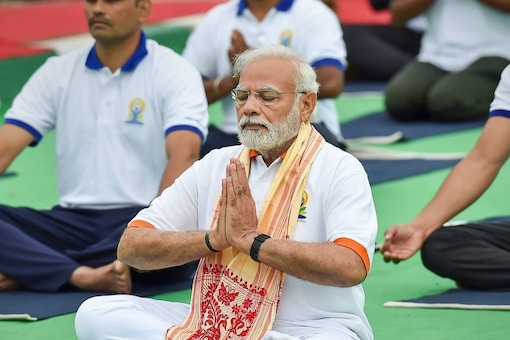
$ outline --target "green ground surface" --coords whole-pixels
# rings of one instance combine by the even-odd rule
[[[364,285],[366,293],[366,312],[377,340],[404,339],[422,340],[441,339],[469,339],[498,340],[508,338],[510,327],[508,311],[482,311],[394,308],[383,307],[383,303],[389,300],[412,298],[428,294],[435,294],[454,287],[454,282],[434,276],[424,268],[418,256],[397,265],[384,263],[378,252],[374,257],[372,270]],[[50,134],[44,138],[37,148],[27,148],[9,169],[18,172],[18,176],[0,179],[0,203],[45,208],[51,207],[57,200],[55,174],[55,158],[53,149],[54,137]],[[379,226],[378,241],[382,240],[383,231],[392,224],[406,221],[413,217],[433,195],[450,169],[445,169],[400,180],[373,185],[373,193],[378,215]],[[76,339],[74,331],[74,313],[35,322],[17,321],[0,321],[0,339],[7,340],[33,339],[37,340],[58,339]],[[387,148],[409,151],[446,152],[466,152],[473,146],[479,134],[480,128],[451,134],[398,143]],[[507,196],[507,189],[510,183],[510,172],[506,164],[498,177],[486,194],[468,209],[459,215],[457,219],[473,219],[508,214],[508,202],[502,198]],[[342,122],[382,108],[382,96],[354,97],[346,96],[337,101]],[[11,93],[19,92],[19,87],[13,85],[8,95],[4,95],[3,90],[8,84],[0,77],[0,97],[6,98],[0,112],[3,113],[10,103]],[[189,301],[189,291],[158,295],[159,299],[178,301]],[[19,67],[14,61],[0,61],[0,75],[5,74],[7,63],[10,72]],[[24,67],[30,69],[41,60],[22,59]],[[220,119],[217,105],[211,105],[212,121]],[[20,79],[26,76],[26,72],[19,71]],[[18,79],[9,83],[23,83]]]

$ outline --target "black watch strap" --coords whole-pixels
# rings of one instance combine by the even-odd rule
[[[265,234],[260,234],[255,237],[250,250],[250,256],[254,261],[259,262],[258,255],[260,250],[261,244],[265,241],[270,238],[270,236]]]

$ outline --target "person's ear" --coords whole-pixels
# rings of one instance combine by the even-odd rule
[[[303,122],[308,121],[314,110],[317,104],[317,94],[313,92],[308,92],[301,95],[301,97],[299,106],[300,110],[301,120]]]
[[[139,15],[139,21],[142,25],[147,20],[151,13],[152,7],[152,1],[150,0],[137,0],[139,1],[138,5]]]

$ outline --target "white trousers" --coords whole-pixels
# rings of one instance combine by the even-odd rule
[[[79,340],[164,340],[168,327],[182,324],[189,313],[189,304],[165,301],[128,295],[111,295],[109,296],[99,296],[88,299],[78,309],[75,320],[75,329]],[[290,335],[288,329],[279,329],[275,326],[273,330],[269,332],[264,336],[263,340],[295,340],[304,339],[339,340],[351,340],[357,338],[347,334],[329,334],[310,332],[305,336],[301,334]]]

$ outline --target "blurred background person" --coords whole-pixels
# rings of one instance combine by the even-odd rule
[[[236,55],[246,50],[274,44],[279,44],[289,47],[298,55],[302,57],[316,70],[320,87],[317,119],[312,123],[328,142],[343,149],[346,148],[341,131],[335,99],[342,93],[344,85],[344,71],[346,63],[346,51],[339,22],[336,15],[321,1],[313,0],[237,0],[217,5],[208,12],[191,34],[182,55],[198,68],[203,78],[209,104],[220,99],[224,116],[219,127],[210,125],[207,141],[202,148],[202,156],[213,149],[238,144],[235,106],[230,97],[230,93],[237,83],[231,76],[231,68]]]
[[[446,121],[463,121],[487,118],[487,108],[491,102],[502,71],[510,61],[510,1],[492,0],[394,0],[389,3],[393,24],[402,25],[421,14],[428,20],[419,55],[391,80],[387,87],[385,100],[387,111],[394,119],[404,121],[423,120]]]

